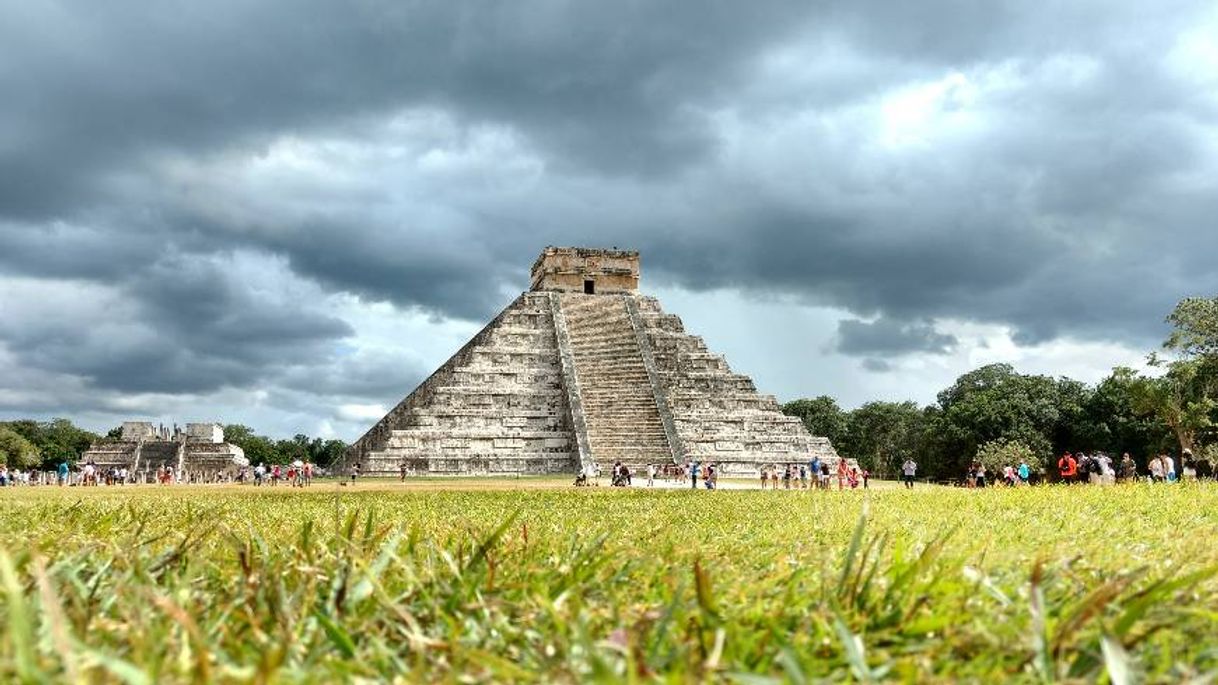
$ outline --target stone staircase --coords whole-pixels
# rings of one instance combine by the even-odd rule
[[[576,472],[578,465],[578,449],[570,424],[549,293],[529,293],[522,295],[404,401],[382,423],[386,425],[378,445],[365,451],[359,459],[362,474],[397,477],[404,468],[407,475],[515,475]]]
[[[637,335],[630,319],[624,295],[588,295],[565,293],[560,296],[563,316],[565,320],[593,459],[607,472],[616,460],[628,464],[634,472],[648,463],[661,464],[673,462],[673,452],[665,431]]]
[[[687,334],[679,317],[664,313],[655,298],[637,297],[636,301],[644,333],[652,350],[660,385],[670,407],[678,436],[687,455],[694,459],[719,463],[724,474],[753,477],[760,466],[805,463],[814,455],[835,465],[838,456],[827,439],[810,435],[797,418],[783,415],[777,402],[772,396],[759,394],[749,376],[733,373],[723,356],[710,353],[701,337]]]

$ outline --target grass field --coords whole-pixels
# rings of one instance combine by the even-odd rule
[[[868,492],[657,491],[559,488],[554,480],[489,485],[474,483],[318,485],[306,490],[241,487],[37,488],[0,490],[0,682],[332,682],[339,679],[508,681],[667,680],[779,681],[853,680],[1210,682],[1218,671],[1218,485],[997,489],[881,488]]]

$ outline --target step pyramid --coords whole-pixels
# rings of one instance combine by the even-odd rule
[[[815,456],[833,463],[839,458],[827,438],[811,436],[799,420],[782,414],[774,397],[760,394],[749,377],[732,372],[724,357],[709,352],[702,338],[686,332],[679,317],[663,312],[657,299],[638,294],[639,253],[630,251],[547,247],[533,266],[531,286],[347,450],[345,461],[369,475],[398,475],[403,467],[410,475],[507,475],[568,473],[609,467],[618,461],[635,466],[714,461],[724,475],[756,475],[763,466],[805,463]]]

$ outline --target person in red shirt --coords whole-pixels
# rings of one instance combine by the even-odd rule
[[[1077,476],[1077,460],[1067,451],[1058,461],[1059,473],[1063,482],[1069,484],[1073,482]]]

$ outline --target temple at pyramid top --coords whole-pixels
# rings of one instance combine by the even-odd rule
[[[723,475],[754,476],[764,467],[808,462],[815,456],[834,465],[838,458],[827,438],[811,436],[799,420],[782,414],[774,397],[759,393],[749,377],[733,372],[723,357],[708,350],[702,338],[687,333],[679,317],[664,312],[655,298],[639,294],[639,252],[547,246],[533,265],[531,286],[349,448],[345,460],[370,474],[502,475],[562,473],[609,467],[618,460],[635,466],[715,462]]]
[[[588,294],[610,294],[633,293],[638,290],[640,257],[638,251],[629,251],[550,246],[544,249],[533,265],[531,273],[531,291],[569,292]]]

